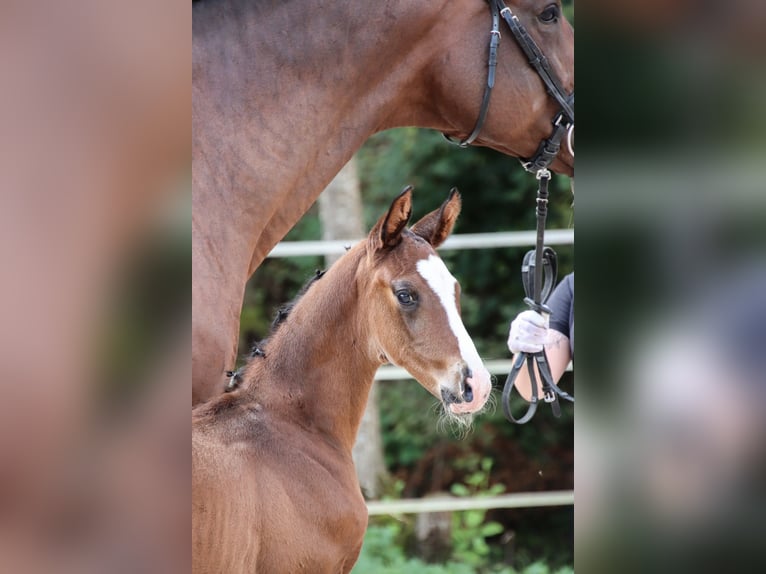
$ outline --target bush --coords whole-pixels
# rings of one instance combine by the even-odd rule
[[[390,525],[385,526],[370,526],[366,534],[363,548],[358,561],[351,574],[574,574],[574,569],[566,567],[553,571],[545,564],[537,561],[521,570],[516,570],[508,566],[493,566],[482,568],[477,568],[468,564],[455,561],[449,561],[442,564],[429,564],[414,558],[407,558],[402,550],[395,542],[398,535],[397,527]]]
[[[499,554],[493,551],[487,540],[502,533],[504,528],[499,522],[486,520],[486,510],[477,509],[452,513],[453,525],[451,533],[452,555],[446,562],[430,564],[418,558],[409,557],[405,549],[413,535],[413,521],[411,515],[401,516],[381,516],[373,517],[367,531],[359,559],[352,574],[542,574],[573,574],[573,570],[567,566],[554,571],[546,563],[539,561],[526,565],[520,571],[500,562]],[[489,476],[494,462],[488,458],[480,458],[474,455],[457,462],[466,473],[463,481],[452,485],[451,492],[457,496],[490,496],[502,493],[505,488],[500,484],[491,484]],[[391,487],[394,499],[400,497],[403,484],[399,480]]]

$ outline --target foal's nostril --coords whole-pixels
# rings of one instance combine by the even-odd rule
[[[443,402],[448,405],[461,402],[458,396],[451,392],[446,389],[442,388],[441,390],[441,394]]]
[[[463,379],[462,383],[463,393],[462,391],[463,399],[467,402],[472,402],[473,398],[473,390],[471,386],[467,381],[472,377],[472,370],[466,364],[462,370]]]
[[[472,402],[473,398],[473,391],[471,385],[465,382],[465,386],[463,396],[465,401],[469,403]]]

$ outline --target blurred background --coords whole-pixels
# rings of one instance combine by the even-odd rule
[[[579,2],[576,54],[578,91],[577,224],[578,401],[575,430],[576,458],[576,564],[581,572],[761,572],[765,525],[764,521],[764,352],[766,348],[766,236],[766,174],[763,169],[766,78],[764,31],[766,4],[754,1],[716,2],[591,2]]]
[[[166,572],[189,571],[190,463],[188,407],[190,368],[189,304],[190,260],[191,13],[185,1],[121,3],[81,0],[68,3],[7,0],[0,7],[0,260],[0,572]]]

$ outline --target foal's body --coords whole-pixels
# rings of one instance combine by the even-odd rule
[[[364,336],[360,325],[347,325],[340,329],[335,325],[312,324],[312,309],[307,309],[305,303],[296,307],[268,346],[265,358],[253,361],[244,376],[253,386],[231,393],[195,412],[193,500],[214,501],[215,508],[194,508],[195,528],[210,518],[194,542],[209,548],[195,548],[194,572],[318,572],[338,573],[350,571],[360,549],[368,518],[351,457],[353,443],[374,374],[380,362],[377,357],[361,356],[353,351]],[[338,305],[337,311],[354,316],[354,292],[342,292],[329,301]],[[311,295],[318,297],[328,278],[323,278],[311,287]],[[197,562],[198,555],[210,558],[212,563]],[[215,496],[217,492],[229,490],[232,496]],[[354,277],[346,277],[342,284],[353,284]],[[327,355],[328,344],[338,350]],[[205,469],[198,477],[197,468]]]
[[[235,410],[238,421],[227,421],[222,433],[202,427],[193,440],[195,474],[193,484],[193,572],[198,573],[334,573],[349,572],[360,551],[367,520],[366,506],[360,492],[349,450],[340,447],[333,438],[309,427],[298,434],[293,423],[254,405],[240,405]]]
[[[457,138],[468,136],[476,121],[487,77],[487,58],[491,16],[485,0],[394,0],[379,2],[296,0],[214,0],[194,3],[192,40],[193,198],[192,229],[193,285],[192,404],[219,394],[224,386],[224,372],[235,364],[241,308],[246,282],[275,244],[291,229],[335,175],[370,135],[388,128],[411,125],[437,129]],[[550,133],[557,105],[510,35],[500,43],[495,87],[484,127],[476,143],[516,157],[529,157]],[[509,3],[542,47],[566,89],[573,89],[573,30],[564,17],[552,24],[538,19],[552,0],[514,0]],[[551,168],[571,175],[573,159],[564,149]]]
[[[449,234],[459,209],[459,198],[453,194],[438,213],[434,211],[409,231],[403,229],[409,214],[409,191],[397,199],[367,240],[350,251],[308,289],[267,343],[264,357],[254,357],[242,374],[243,386],[193,410],[193,568],[195,573],[349,573],[360,551],[368,517],[354,469],[351,452],[376,369],[388,360],[406,368],[423,386],[443,401],[448,413],[461,416],[481,410],[491,391],[489,376],[457,316],[457,286],[433,250]]]

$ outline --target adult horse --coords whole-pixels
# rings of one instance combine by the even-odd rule
[[[434,250],[450,234],[460,209],[460,197],[455,190],[439,209],[425,216],[409,230],[405,228],[411,213],[411,189],[399,195],[365,240],[353,248],[308,287],[262,349],[242,371],[240,387],[193,409],[192,536],[193,571],[197,574],[238,573],[294,574],[299,572],[336,574],[349,572],[356,561],[367,524],[367,511],[357,480],[351,453],[375,372],[381,364],[390,361],[408,370],[427,390],[441,400],[448,416],[465,418],[482,409],[491,391],[490,377],[459,317],[459,285]]]
[[[193,4],[193,208],[192,221],[193,291],[193,404],[222,391],[225,371],[234,367],[240,315],[246,281],[268,253],[307,210],[325,186],[372,133],[398,126],[416,126],[437,129],[452,137],[465,138],[476,125],[487,79],[487,56],[492,18],[485,0],[395,0],[368,2],[305,0],[204,0]],[[530,157],[550,134],[558,105],[509,33],[499,46],[494,90],[483,127],[475,142],[515,157]],[[509,5],[532,38],[542,47],[552,70],[565,90],[573,90],[573,29],[561,15],[558,0],[513,0]],[[550,168],[571,175],[573,159],[563,148]]]

